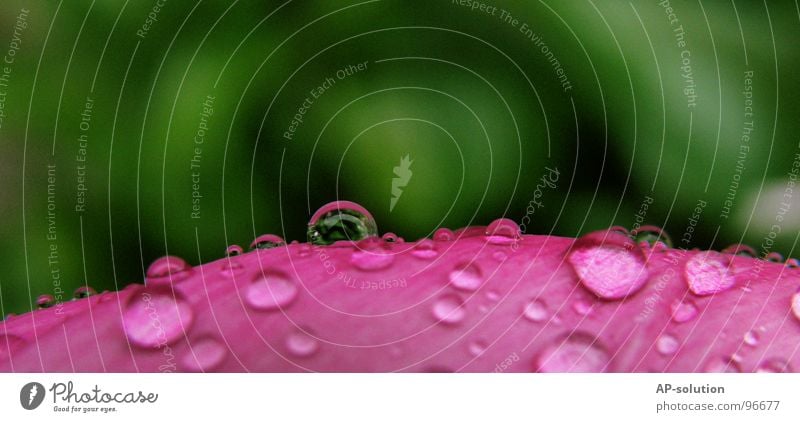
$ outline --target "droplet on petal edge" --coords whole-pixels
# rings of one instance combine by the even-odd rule
[[[633,240],[618,232],[605,230],[588,234],[576,240],[567,259],[577,275],[582,285],[599,297],[606,299],[621,299],[634,293],[643,287],[648,278],[648,272],[640,250]]]
[[[439,321],[446,324],[455,324],[463,320],[466,315],[463,302],[456,295],[446,295],[436,300],[433,305],[432,312],[435,318]]]
[[[646,226],[641,226],[634,230],[631,234],[636,242],[640,246],[644,244],[651,248],[655,247],[660,244],[672,248],[672,241],[668,234],[664,230],[659,227],[651,225],[644,225]]]
[[[348,201],[335,201],[322,206],[310,219],[307,232],[309,243],[320,245],[329,245],[339,241],[357,241],[378,235],[377,225],[371,214],[361,205]]]
[[[485,231],[485,235],[488,243],[493,244],[508,244],[516,242],[521,238],[521,231],[519,225],[511,219],[503,218],[499,218],[488,225]]]
[[[272,234],[264,234],[254,239],[250,246],[250,250],[257,249],[270,249],[285,245],[284,239],[279,236]]]
[[[711,251],[694,254],[686,263],[684,269],[684,277],[689,288],[694,294],[701,296],[715,294],[726,290],[732,287],[735,282],[735,277],[731,274],[729,258],[721,254]]]
[[[181,338],[191,326],[194,318],[194,314],[190,305],[179,297],[167,292],[155,292],[143,291],[136,294],[126,306],[123,315],[123,324],[126,335],[131,342],[141,347],[152,348],[164,344],[169,344]]]
[[[191,267],[186,261],[179,257],[169,255],[157,259],[149,266],[146,274],[145,285],[158,285],[167,284],[183,280],[187,278],[191,275]]]

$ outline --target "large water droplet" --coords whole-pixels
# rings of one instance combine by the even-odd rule
[[[77,288],[76,288],[73,295],[74,299],[83,299],[97,294],[96,290],[91,287],[87,286],[81,286]]]
[[[671,355],[675,353],[678,349],[680,345],[677,339],[671,335],[665,334],[660,336],[656,342],[656,348],[658,352],[664,355]]]
[[[267,272],[256,279],[247,289],[245,293],[245,299],[253,308],[264,310],[272,310],[285,307],[291,304],[298,294],[298,288],[295,282],[290,278],[284,274],[279,272]]]
[[[657,226],[649,225],[645,225],[634,230],[631,234],[638,245],[653,248],[673,247],[671,239],[665,231]]]
[[[226,250],[225,255],[228,257],[232,257],[240,255],[243,253],[243,249],[241,246],[237,245],[230,245]]]
[[[557,341],[543,350],[538,356],[536,362],[536,371],[541,372],[602,372],[606,370],[611,357],[604,347],[597,342],[595,338],[587,333],[576,332],[562,341]]]
[[[648,274],[640,249],[631,239],[620,233],[611,231],[598,231],[586,235],[575,241],[568,260],[583,285],[598,296],[607,299],[620,299],[638,291],[647,282]]]
[[[712,251],[694,254],[686,263],[684,270],[685,279],[691,291],[697,295],[708,295],[717,293],[731,288],[735,282],[735,278],[731,273],[729,268],[730,260],[723,255]]]
[[[768,262],[780,263],[784,262],[784,258],[783,257],[780,253],[776,252],[771,252],[765,256],[765,260],[770,261]]]
[[[756,372],[763,373],[789,373],[794,372],[790,364],[785,360],[778,358],[770,358],[760,363],[756,369]]]
[[[312,217],[308,225],[307,233],[309,242],[318,245],[329,245],[338,241],[357,241],[378,235],[377,226],[373,217],[365,208],[353,202],[347,201],[335,201],[321,207]]]
[[[439,228],[434,232],[433,239],[436,241],[451,241],[455,239],[455,235],[453,231],[447,228]]]
[[[704,372],[711,373],[737,373],[741,372],[741,368],[737,362],[730,358],[713,358],[708,361],[704,368]]]
[[[53,296],[48,294],[42,294],[44,295],[40,295],[37,299],[37,307],[40,309],[44,309],[49,308],[55,305],[55,300]]]
[[[192,342],[191,346],[191,350],[184,355],[182,361],[187,370],[198,372],[205,372],[212,371],[220,365],[225,359],[227,355],[227,350],[225,346],[218,341],[212,338],[204,338]]]
[[[357,248],[351,256],[351,262],[355,267],[365,271],[370,271],[379,270],[388,267],[393,263],[395,258],[393,253],[383,247],[384,244],[380,240],[369,238],[358,243]]]
[[[682,300],[676,299],[671,305],[671,314],[672,320],[678,323],[682,323],[690,321],[694,319],[698,313],[697,307],[689,300]]]
[[[463,263],[455,267],[449,274],[449,280],[450,284],[459,289],[467,291],[475,291],[481,286],[484,281],[484,278],[479,268],[474,263]]]
[[[149,286],[159,285],[163,285],[183,280],[187,278],[191,275],[191,266],[180,257],[172,256],[165,256],[155,260],[147,269],[145,284]]]
[[[434,304],[432,310],[434,317],[442,323],[451,324],[455,324],[463,320],[466,315],[463,303],[460,298],[454,295],[447,295],[438,299]]]
[[[549,312],[546,305],[542,300],[534,299],[526,304],[523,310],[523,314],[525,318],[531,321],[536,322],[541,322],[548,318]]]
[[[429,239],[421,239],[413,248],[411,254],[415,257],[423,259],[432,259],[438,256],[438,252],[436,248],[435,242]]]
[[[141,347],[155,348],[171,343],[184,336],[184,331],[188,331],[192,324],[194,316],[191,306],[181,299],[166,292],[150,292],[144,291],[135,295],[126,306],[123,316],[124,329],[129,341]]]
[[[756,331],[750,330],[743,336],[743,340],[745,344],[755,347],[758,344],[759,340],[759,335]]]
[[[757,252],[751,247],[745,244],[732,244],[721,251],[722,253],[727,254],[749,257],[753,258],[757,257]]]
[[[284,239],[279,236],[272,234],[264,234],[254,239],[250,246],[250,249],[270,249],[285,245]]]
[[[307,357],[313,355],[319,348],[319,343],[316,339],[305,332],[301,331],[296,331],[289,335],[286,340],[286,346],[288,351],[295,356],[300,357]]]
[[[486,227],[485,234],[487,242],[491,244],[508,244],[516,242],[521,238],[521,231],[519,225],[511,219],[503,218],[495,220]]]

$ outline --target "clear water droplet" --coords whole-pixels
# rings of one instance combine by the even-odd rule
[[[37,307],[40,309],[44,309],[49,308],[55,305],[55,300],[53,296],[48,294],[42,294],[44,295],[40,295],[37,299]]]
[[[643,245],[652,249],[661,248],[659,249],[667,248],[671,248],[673,244],[671,239],[665,231],[659,227],[651,225],[645,225],[634,230],[631,234],[636,243],[641,246]]]
[[[454,324],[458,323],[464,319],[466,315],[463,303],[459,297],[454,295],[446,295],[436,300],[433,306],[432,311],[435,318],[439,321],[446,324]]]
[[[591,312],[593,308],[593,304],[590,300],[579,299],[572,303],[573,310],[580,315],[587,315]]]
[[[720,251],[725,254],[726,254],[756,258],[758,253],[751,247],[745,244],[733,244]]]
[[[639,247],[628,237],[613,231],[600,231],[588,234],[575,241],[572,252],[568,255],[568,260],[580,280],[582,285],[601,298],[610,299],[620,299],[634,293],[643,287],[649,276]]]
[[[305,332],[301,331],[296,331],[289,335],[286,340],[286,346],[288,351],[293,355],[297,357],[308,357],[314,354],[319,348],[319,343],[316,339]]]
[[[77,288],[76,288],[73,295],[74,299],[81,299],[88,298],[88,297],[96,295],[98,293],[92,287],[86,286],[82,286]]]
[[[576,332],[561,341],[557,341],[544,349],[538,356],[536,360],[536,371],[541,372],[604,372],[610,361],[610,355],[602,345],[590,334],[582,332]]]
[[[463,263],[456,266],[449,274],[449,281],[451,285],[458,289],[469,291],[475,291],[483,284],[484,278],[479,268],[473,263]]]
[[[630,237],[630,232],[626,227],[617,225],[618,226],[613,226],[608,229],[610,231],[619,233],[624,235]]]
[[[741,372],[741,368],[737,362],[730,358],[713,358],[708,361],[704,368],[704,372],[711,373],[737,373]]]
[[[790,258],[786,261],[785,265],[790,268],[800,268],[800,261],[797,260],[799,259],[794,258]]]
[[[194,318],[194,314],[190,305],[179,297],[173,295],[169,292],[152,292],[144,291],[135,295],[126,306],[123,315],[123,324],[126,335],[131,342],[141,347],[152,348],[171,343],[184,336],[184,331],[188,331],[192,324]]]
[[[165,256],[155,260],[148,268],[146,275],[145,285],[151,286],[160,285],[164,285],[183,280],[187,278],[191,275],[191,267],[186,261],[179,257],[173,256]]]
[[[377,224],[371,214],[361,205],[348,201],[334,201],[323,206],[313,215],[308,225],[307,236],[310,243],[318,245],[329,245],[339,241],[358,241],[370,237],[378,236]]]
[[[680,345],[677,339],[671,335],[667,334],[664,334],[657,339],[656,343],[656,347],[657,351],[663,355],[671,355],[675,353],[678,349]]]
[[[772,358],[764,360],[760,363],[756,369],[756,372],[761,373],[790,373],[794,372],[790,364],[785,360],[778,358]]]
[[[272,234],[266,234],[256,237],[250,245],[250,250],[259,249],[270,249],[286,245],[285,241],[282,237]]]
[[[483,354],[485,351],[487,347],[485,342],[478,340],[470,343],[468,347],[469,353],[474,356],[477,357]]]
[[[398,236],[394,233],[390,232],[386,232],[382,237],[382,240],[386,242],[392,243],[396,243],[398,240]]]
[[[411,254],[415,257],[423,259],[432,259],[438,256],[438,252],[436,248],[435,242],[428,239],[421,239],[413,248]]]
[[[227,349],[222,343],[212,338],[202,338],[191,343],[191,350],[184,355],[182,361],[185,368],[190,371],[199,372],[204,372],[213,371],[224,361],[227,356]]]
[[[759,337],[758,333],[752,330],[750,330],[743,336],[743,340],[745,344],[755,347],[758,343],[759,341]]]
[[[521,231],[519,225],[511,219],[503,218],[495,220],[486,227],[485,234],[487,242],[491,244],[497,244],[501,245],[513,243],[519,241],[521,238]]]
[[[537,299],[533,299],[527,303],[524,307],[523,312],[524,317],[529,320],[533,322],[541,322],[545,320],[549,317],[549,312],[545,303],[541,300]]]
[[[381,242],[368,238],[358,243],[357,248],[351,256],[351,262],[355,267],[364,271],[373,271],[383,269],[388,267],[394,262],[395,256],[391,251],[384,248]]]
[[[770,261],[768,262],[780,263],[784,262],[784,258],[783,257],[780,253],[776,252],[771,252],[765,256],[765,260]]]
[[[684,323],[692,320],[698,315],[698,310],[694,303],[688,300],[682,300],[676,299],[671,305],[671,316],[672,320],[678,323]]]
[[[434,232],[433,239],[436,241],[451,241],[455,239],[455,235],[454,235],[453,231],[447,228],[439,228]]]
[[[279,272],[267,272],[256,279],[247,289],[245,293],[245,298],[248,304],[254,308],[262,310],[273,310],[286,307],[290,305],[296,297],[298,293],[298,288],[295,282],[290,278],[284,274]]]
[[[713,294],[724,291],[732,287],[735,282],[735,278],[731,273],[729,266],[730,262],[729,258],[721,254],[709,250],[708,252],[696,253],[686,262],[684,270],[684,276],[690,290],[695,294],[700,296]]]
[[[243,249],[241,246],[237,245],[230,245],[226,250],[225,255],[228,257],[232,257],[240,255],[243,253]]]

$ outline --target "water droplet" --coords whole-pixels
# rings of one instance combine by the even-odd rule
[[[548,318],[549,312],[546,305],[542,300],[534,299],[527,303],[523,309],[523,313],[524,317],[531,321],[536,322],[541,322]]]
[[[73,295],[74,299],[81,299],[88,298],[88,297],[96,295],[98,293],[92,287],[86,286],[82,286],[77,288],[76,288]]]
[[[630,231],[626,228],[623,226],[616,225],[618,226],[613,226],[608,229],[609,231],[616,232],[622,234],[626,236],[630,236]]]
[[[439,228],[434,232],[433,239],[436,241],[450,241],[454,240],[455,236],[452,230],[445,228]]]
[[[631,234],[638,245],[645,245],[650,248],[662,248],[667,247],[671,248],[673,246],[671,239],[666,232],[657,226],[649,225],[645,225],[634,230]]]
[[[498,292],[494,290],[490,290],[486,292],[486,298],[490,301],[494,302],[498,300],[499,300],[500,296]]]
[[[435,247],[435,243],[429,239],[423,239],[417,242],[412,251],[411,254],[415,257],[423,259],[432,259],[438,256],[438,252]]]
[[[319,342],[314,338],[308,334],[302,331],[296,331],[288,336],[286,340],[286,346],[288,351],[295,356],[300,357],[307,357],[313,355],[319,348]]]
[[[738,373],[742,371],[739,364],[730,358],[712,358],[706,365],[704,368],[704,372],[711,373]]]
[[[721,251],[722,253],[727,254],[756,258],[757,256],[756,250],[747,245],[743,244],[732,244]]]
[[[227,257],[231,257],[240,255],[243,253],[243,249],[241,246],[237,245],[230,245],[226,250],[225,254]]]
[[[609,231],[600,231],[588,234],[575,241],[568,260],[583,285],[599,297],[607,299],[619,299],[627,296],[641,289],[648,279],[648,273],[640,249],[631,239],[617,232]]]
[[[587,300],[582,299],[578,299],[572,304],[573,309],[577,314],[582,315],[588,315],[592,311],[593,307],[593,303]]]
[[[37,299],[37,307],[40,309],[44,309],[49,308],[55,305],[55,300],[53,296],[48,294],[42,294],[44,295],[40,295]]]
[[[329,245],[338,241],[358,241],[370,237],[378,236],[377,226],[373,217],[365,208],[353,202],[347,201],[336,201],[327,204],[320,208],[312,217],[308,225],[307,233],[309,242],[318,245]]]
[[[270,249],[285,245],[284,239],[279,236],[272,234],[265,234],[255,238],[251,244],[250,247],[251,250],[256,249]]]
[[[735,278],[730,272],[729,268],[730,260],[723,255],[712,251],[694,254],[686,263],[684,270],[685,279],[691,291],[697,295],[708,295],[717,293],[731,288],[735,282]]]
[[[675,353],[678,349],[680,345],[676,338],[668,334],[664,334],[658,338],[656,344],[656,348],[658,352],[664,355],[671,355]]]
[[[677,299],[671,304],[671,314],[672,320],[678,323],[682,323],[690,321],[694,319],[698,313],[696,306],[690,301],[684,301]]]
[[[796,319],[800,320],[800,292],[797,292],[792,296],[791,301],[791,308],[792,312]]]
[[[182,360],[184,365],[189,371],[202,372],[212,371],[224,361],[227,355],[227,350],[225,346],[218,341],[212,338],[203,338],[191,343],[191,350],[184,355]]]
[[[521,231],[519,225],[511,219],[501,218],[493,221],[486,229],[484,234],[485,234],[487,242],[491,244],[508,244],[516,242],[521,238]]]
[[[744,343],[750,346],[754,347],[758,344],[759,340],[759,336],[757,332],[756,332],[752,330],[745,333],[745,334],[743,338]]]
[[[141,347],[153,348],[176,341],[184,335],[184,331],[188,331],[192,324],[194,316],[191,306],[183,300],[167,292],[144,291],[135,295],[127,305],[123,315],[123,322],[125,333],[131,342]]]
[[[394,233],[390,232],[386,232],[382,237],[382,240],[386,242],[393,243],[397,242],[398,240],[398,236]]]
[[[474,341],[469,344],[468,349],[470,354],[476,357],[482,355],[485,351],[487,347],[485,343],[485,342],[478,340],[479,341]]]
[[[794,372],[790,364],[786,361],[782,359],[778,358],[772,358],[764,361],[759,364],[755,372],[764,373],[789,373]]]
[[[587,333],[576,332],[561,341],[557,341],[543,350],[536,359],[536,371],[541,372],[604,372],[610,361],[610,356],[603,346],[598,343],[595,338]]]
[[[392,252],[384,248],[380,241],[376,241],[369,238],[361,241],[357,245],[357,249],[351,256],[351,262],[355,267],[365,271],[371,271],[383,269],[391,265],[394,261],[395,257]]]
[[[450,284],[459,289],[467,291],[474,291],[478,289],[484,281],[484,279],[479,268],[474,264],[468,263],[464,263],[459,265],[449,273],[449,280]]]
[[[432,310],[433,314],[440,322],[448,324],[456,324],[463,320],[466,314],[463,303],[460,298],[454,295],[447,295],[438,299],[434,304]]]
[[[285,307],[291,304],[298,294],[298,288],[293,280],[284,274],[277,272],[269,272],[257,278],[247,289],[245,293],[245,299],[253,308],[264,310],[272,310]]]
[[[770,262],[779,263],[785,262],[783,257],[780,253],[776,252],[771,252],[765,256],[765,259]]]
[[[244,269],[243,265],[241,263],[234,261],[224,262],[221,267],[220,272],[221,275],[228,278],[233,278],[237,275],[242,273]]]
[[[182,258],[174,256],[165,256],[155,260],[147,269],[145,284],[149,286],[158,285],[163,285],[183,280],[187,278],[191,275],[191,266],[187,263]]]
[[[786,261],[785,265],[790,268],[799,268],[800,266],[800,261],[797,260],[799,259],[794,258],[790,258]]]

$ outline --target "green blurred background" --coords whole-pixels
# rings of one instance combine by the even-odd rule
[[[732,243],[747,242],[762,253],[774,251],[791,256],[800,228],[800,194],[792,196],[798,149],[800,84],[794,72],[800,63],[800,12],[795,2],[523,1],[287,1],[4,1],[0,7],[0,54],[6,58],[0,71],[0,184],[0,263],[0,300],[3,314],[30,311],[38,294],[63,292],[64,301],[84,282],[99,291],[141,281],[149,262],[166,253],[182,256],[192,264],[220,258],[228,244],[248,245],[255,235],[275,232],[288,240],[304,239],[307,219],[320,205],[338,198],[356,201],[373,212],[381,232],[392,231],[410,240],[430,235],[436,228],[486,224],[500,216],[526,221],[526,233],[572,236],[613,225],[654,224],[665,228],[678,246],[721,249]],[[412,160],[408,181],[391,209],[393,171],[406,155]],[[554,184],[541,183],[550,168],[560,172]],[[690,221],[699,201],[706,205],[697,219]],[[291,122],[302,107],[302,123]]]

